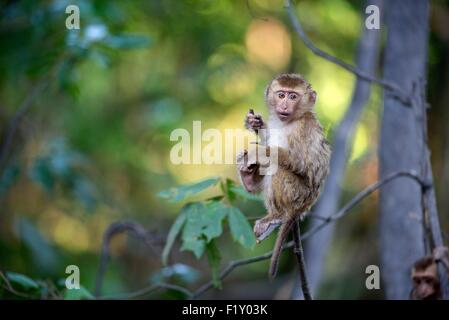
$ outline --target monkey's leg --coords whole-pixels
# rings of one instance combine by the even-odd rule
[[[301,282],[301,286],[305,300],[313,300],[310,290],[307,278],[306,271],[306,267],[303,249],[301,240],[300,235],[300,231],[299,220],[298,218],[292,228],[293,237],[295,245],[294,246],[294,252],[296,256],[298,261],[299,271],[299,277]]]

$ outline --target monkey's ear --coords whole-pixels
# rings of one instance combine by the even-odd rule
[[[314,104],[315,103],[317,98],[317,94],[315,90],[312,90],[309,95],[309,102]]]
[[[265,102],[269,101],[268,100],[269,92],[271,86],[271,82],[270,82],[267,87],[266,87],[264,96],[265,98]]]

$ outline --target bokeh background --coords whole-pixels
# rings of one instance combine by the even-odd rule
[[[313,55],[295,35],[286,16],[282,0],[231,1],[227,0],[141,1],[41,1],[3,1],[0,5],[0,136],[1,140],[0,187],[0,270],[26,276],[49,290],[31,293],[34,297],[52,298],[49,287],[58,294],[67,264],[80,266],[82,287],[93,293],[99,265],[103,234],[112,222],[133,220],[148,230],[151,247],[127,233],[119,233],[111,239],[110,260],[103,283],[103,294],[110,295],[132,292],[161,280],[184,286],[193,290],[212,278],[206,256],[197,259],[190,251],[180,251],[180,241],[175,242],[168,267],[161,264],[161,255],[168,232],[186,200],[173,204],[157,195],[162,190],[212,177],[236,179],[235,167],[231,165],[173,165],[170,161],[170,133],[178,127],[192,131],[192,121],[201,120],[203,129],[242,129],[244,116],[250,107],[266,116],[263,98],[264,88],[274,75],[287,71],[302,73],[318,93],[316,111],[331,142],[333,129],[342,118],[351,98],[356,77],[337,66]],[[377,234],[377,196],[376,192],[340,221],[326,261],[322,284],[316,296],[320,298],[381,298],[384,292],[365,289],[365,266],[378,263]],[[429,117],[429,138],[442,228],[448,233],[449,205],[446,187],[449,181],[449,60],[449,1],[432,1],[428,70],[428,98],[432,107]],[[364,17],[363,1],[325,0],[303,0],[296,5],[298,16],[313,42],[320,48],[352,64]],[[371,96],[356,130],[344,183],[342,204],[365,186],[377,180],[377,156],[382,90],[374,85]],[[294,282],[294,255],[287,253],[282,256],[280,273],[276,281],[268,285],[267,260],[239,268],[222,282],[222,289],[208,291],[204,298],[288,298]],[[217,241],[222,267],[231,260],[255,256],[271,250],[274,236],[249,250],[232,240],[228,227],[224,229]],[[261,202],[241,199],[235,203],[249,219],[265,214]],[[81,30],[67,30],[65,9],[71,3],[80,7]],[[154,290],[139,298],[183,298],[177,290]],[[218,185],[195,196],[200,199],[222,194]],[[0,288],[0,298],[22,298],[6,290]],[[25,291],[26,283],[18,281],[17,291]],[[229,143],[224,145],[224,152],[235,152]]]

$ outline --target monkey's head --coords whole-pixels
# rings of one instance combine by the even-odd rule
[[[316,98],[316,92],[312,89],[310,84],[299,74],[281,74],[273,79],[266,89],[265,96],[266,102],[271,112],[275,114],[282,122],[288,123],[298,119],[303,113],[311,110],[315,104]]]
[[[416,300],[433,299],[440,299],[440,285],[437,272],[437,265],[434,261],[432,257],[425,257],[418,260],[414,265],[412,272],[413,288],[411,294],[411,298]]]

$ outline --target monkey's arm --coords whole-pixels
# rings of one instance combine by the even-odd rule
[[[449,250],[447,247],[443,246],[438,246],[440,247],[436,247],[433,252],[433,257],[436,262],[441,262],[449,274]]]
[[[247,154],[248,162],[260,164],[262,162],[269,161],[273,156],[276,161],[277,159],[278,166],[283,168],[296,174],[301,175],[305,174],[306,170],[306,163],[304,157],[299,153],[295,156],[292,152],[287,149],[280,147],[271,147],[266,145],[260,144],[256,145],[250,145]],[[268,163],[264,163],[265,166]]]
[[[257,164],[255,159],[248,158],[248,152],[245,150],[237,155],[237,167],[240,180],[246,191],[250,193],[257,193],[261,191],[262,187],[263,176],[259,174],[259,165]]]

